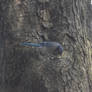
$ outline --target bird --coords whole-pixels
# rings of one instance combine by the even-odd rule
[[[45,42],[35,43],[28,42],[24,42],[20,43],[20,45],[25,46],[29,46],[42,48],[44,47],[52,49],[50,48],[54,48],[54,51],[57,52],[59,53],[57,54],[62,54],[63,50],[63,48],[61,44],[57,42],[47,42],[49,41]]]

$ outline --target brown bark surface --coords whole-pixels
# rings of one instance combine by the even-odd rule
[[[91,84],[92,76],[91,47],[91,43],[89,39],[88,38],[87,32],[89,29],[87,24],[88,16],[87,12],[88,8],[88,3],[91,1],[85,0],[12,0],[1,0],[0,3],[0,92],[91,92]],[[25,41],[38,43],[36,42],[51,41],[55,41],[61,43],[64,49],[62,56],[53,54],[54,53],[49,53],[49,50],[45,51],[42,51],[42,50],[38,48],[26,47],[21,46],[18,44]]]

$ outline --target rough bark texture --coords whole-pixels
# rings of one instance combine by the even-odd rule
[[[92,78],[92,72],[91,51],[91,43],[89,39],[88,38],[87,31],[89,30],[87,25],[88,19],[87,11],[88,9],[88,3],[90,3],[90,0],[12,0],[0,0],[0,92],[91,92],[92,82],[91,84]],[[49,51],[48,50],[44,52],[37,48],[31,48],[19,46],[19,43],[24,41],[33,42],[51,41],[55,41],[60,43],[63,45],[64,51],[62,56],[54,55],[53,53],[49,53]]]

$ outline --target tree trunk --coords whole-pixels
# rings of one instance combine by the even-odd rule
[[[89,41],[87,33],[88,29],[87,20],[88,16],[87,12],[88,8],[88,3],[90,3],[90,0],[12,0],[1,0],[0,3],[0,87],[0,92],[91,92],[92,88],[92,72],[91,51],[91,42]],[[62,56],[60,55],[54,55],[53,53],[49,53],[49,51],[48,50],[44,52],[40,49],[39,48],[25,47],[18,45],[22,42],[32,42],[36,43],[46,41],[54,41],[58,42],[63,46],[64,50]]]

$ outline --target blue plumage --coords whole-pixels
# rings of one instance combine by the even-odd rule
[[[41,47],[41,45],[36,43],[34,43],[24,42],[19,45],[28,46],[39,47]]]
[[[61,55],[63,51],[63,47],[61,46],[62,45],[56,42],[47,42],[35,43],[23,42],[24,43],[20,43],[22,44],[20,45],[27,46],[40,47],[48,47],[46,48],[52,47],[50,48],[55,47],[56,51],[57,50]]]

